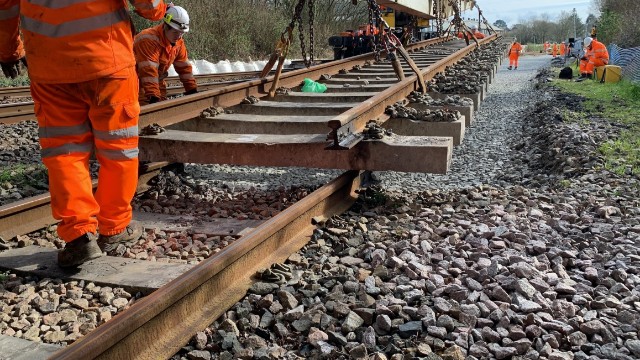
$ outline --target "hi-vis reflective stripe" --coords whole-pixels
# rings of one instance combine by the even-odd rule
[[[111,160],[129,160],[137,158],[139,153],[139,149],[137,148],[123,150],[101,149],[96,149],[97,155],[103,156]]]
[[[179,74],[179,79],[183,80],[187,80],[192,79],[194,78],[193,74],[189,73],[187,74]]]
[[[28,0],[29,3],[40,6],[45,7],[52,9],[58,9],[77,4],[82,3],[91,2],[95,0]]]
[[[144,61],[137,63],[138,70],[139,69],[140,69],[147,66],[151,66],[155,68],[157,68],[159,67],[159,63],[151,61]]]
[[[44,158],[70,154],[73,153],[91,153],[93,147],[93,143],[69,143],[57,147],[45,148],[41,149],[41,157]]]
[[[38,131],[39,138],[43,139],[46,138],[54,138],[66,136],[73,136],[86,134],[91,132],[91,127],[88,122],[79,125],[71,126],[45,127],[40,127]]]
[[[150,9],[154,9],[159,5],[160,1],[161,0],[154,0],[152,4],[147,3],[135,2],[132,0],[128,1],[137,9],[145,10]]]
[[[21,16],[23,29],[31,32],[50,37],[55,38],[74,35],[114,25],[130,18],[126,9],[122,8],[114,12],[99,15],[88,18],[71,21],[57,25],[45,23],[25,16]]]
[[[156,41],[160,42],[160,38],[155,35],[151,34],[143,34],[135,37],[134,44],[142,40],[147,39]]]
[[[118,129],[114,129],[106,131],[95,130],[93,131],[95,138],[106,141],[111,140],[125,139],[135,137],[138,135],[138,126],[133,126],[128,128]]]
[[[159,83],[159,82],[158,78],[152,77],[143,77],[139,80],[143,83]]]
[[[14,18],[18,16],[20,12],[20,8],[19,4],[17,4],[5,10],[0,10],[0,21],[4,20],[8,20]]]

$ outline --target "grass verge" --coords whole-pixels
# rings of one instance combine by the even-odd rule
[[[640,85],[624,81],[616,83],[601,83],[591,80],[580,82],[561,80],[556,79],[552,84],[567,92],[577,94],[586,98],[583,111],[575,114],[581,121],[588,121],[589,113],[597,115],[622,125],[624,129],[619,134],[600,146],[599,151],[605,156],[605,165],[607,169],[618,174],[640,174],[640,116]]]

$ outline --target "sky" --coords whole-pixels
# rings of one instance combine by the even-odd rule
[[[590,12],[594,12],[591,0],[492,0],[477,0],[478,5],[489,22],[493,24],[496,20],[501,19],[511,26],[532,17],[541,15],[545,13],[549,15],[551,19],[555,21],[562,11],[571,12],[575,8],[578,14],[578,17],[585,21]],[[463,13],[463,18],[472,17],[477,18],[477,9]]]

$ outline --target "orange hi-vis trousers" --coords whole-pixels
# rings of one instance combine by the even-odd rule
[[[509,66],[513,66],[518,67],[518,64],[519,54],[515,53],[511,53],[509,56],[509,61],[510,59]]]
[[[103,235],[113,235],[122,232],[130,222],[132,217],[131,201],[135,193],[138,175],[138,123],[140,108],[138,102],[138,81],[134,67],[129,67],[106,77],[79,83],[51,84],[32,82],[31,91],[38,120],[42,159],[48,170],[52,212],[54,218],[60,221],[57,229],[60,239],[69,242],[87,233],[99,231]],[[89,167],[89,159],[94,149],[100,165],[97,191],[93,194]]]

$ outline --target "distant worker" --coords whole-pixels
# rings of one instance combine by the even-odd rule
[[[609,55],[606,46],[602,43],[590,37],[586,37],[583,44],[585,49],[585,55],[580,60],[580,77],[583,78],[592,77],[595,67],[598,67],[607,65],[609,61]]]
[[[31,93],[38,122],[42,161],[47,167],[53,217],[61,222],[57,225],[57,234],[67,244],[58,254],[58,265],[64,268],[75,267],[99,256],[120,244],[130,244],[138,240],[143,232],[142,225],[132,221],[132,202],[138,179],[138,126],[139,112],[137,79],[134,66],[132,27],[126,0],[46,1],[6,0],[0,2],[0,60],[3,70],[6,64],[13,64],[24,56],[18,30],[21,24],[29,70]],[[160,20],[167,9],[162,0],[136,0],[134,4],[136,13],[150,20]],[[99,185],[94,194],[88,160],[94,152],[100,166],[98,177]]]
[[[471,29],[473,33],[477,40],[478,39],[484,39],[485,37],[485,35],[479,31],[478,31],[476,26],[472,24]]]
[[[559,53],[562,58],[566,57],[566,51],[567,49],[564,41],[562,41],[559,47]]]
[[[509,53],[509,57],[510,63],[508,69],[508,70],[517,69],[518,67],[518,60],[523,48],[521,44],[516,40],[518,39],[514,39],[514,42],[511,47]]]
[[[556,58],[558,53],[558,44],[554,42],[552,46],[552,54],[553,58]]]
[[[548,54],[548,52],[550,48],[550,43],[547,41],[545,41],[543,46],[544,50],[544,53],[547,54]]]
[[[165,80],[168,76],[169,69],[172,63],[185,89],[184,95],[189,95],[197,93],[197,85],[192,72],[192,66],[188,61],[187,50],[183,38],[184,34],[189,31],[189,15],[183,7],[170,5],[161,24],[144,30],[135,37],[133,48],[137,65],[137,70],[140,81],[140,94],[139,99],[141,105],[150,104],[165,100],[167,96],[167,85]]]

